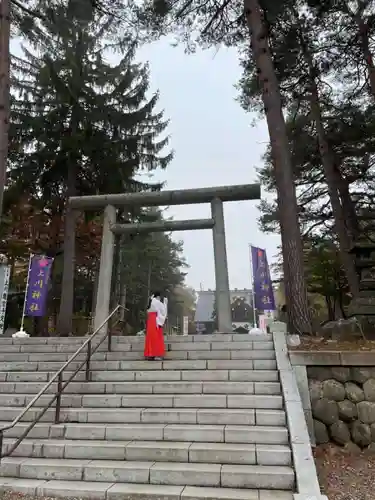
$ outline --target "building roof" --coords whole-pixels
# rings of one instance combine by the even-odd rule
[[[198,297],[197,301],[194,321],[200,323],[213,322],[213,316],[215,300],[215,290],[204,290],[202,291],[198,291]],[[252,303],[252,291],[248,289],[235,289],[230,291],[230,295],[231,301],[238,297],[244,297],[247,303],[251,305]]]

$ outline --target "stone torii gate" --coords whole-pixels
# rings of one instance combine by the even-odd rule
[[[168,190],[157,192],[148,192],[71,197],[69,201],[70,207],[77,210],[97,210],[104,207],[104,219],[98,287],[94,323],[95,330],[105,321],[109,314],[112,273],[114,254],[114,240],[116,234],[148,232],[180,231],[187,230],[212,229],[215,267],[217,318],[219,332],[232,332],[230,296],[223,207],[223,202],[260,199],[260,184],[255,184],[239,185],[180,190]],[[197,204],[211,203],[211,219],[204,219],[133,224],[116,224],[116,209],[122,207],[161,206]]]

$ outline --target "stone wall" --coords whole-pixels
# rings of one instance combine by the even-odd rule
[[[349,445],[353,443],[361,448],[375,448],[375,361],[374,366],[331,366],[307,366],[307,373],[316,444],[320,444],[332,441],[340,445]]]

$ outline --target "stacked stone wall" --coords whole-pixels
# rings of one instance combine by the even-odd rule
[[[353,443],[363,449],[368,448],[375,449],[375,362],[373,366],[360,367],[348,366],[307,366],[307,372],[316,443],[320,444],[332,441],[340,445],[349,445]]]

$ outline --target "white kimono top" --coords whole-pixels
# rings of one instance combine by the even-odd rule
[[[164,299],[164,303],[162,302],[158,299],[154,297],[153,297],[151,301],[150,307],[147,312],[156,312],[157,314],[156,321],[158,326],[162,327],[165,323],[167,316],[167,299]]]

